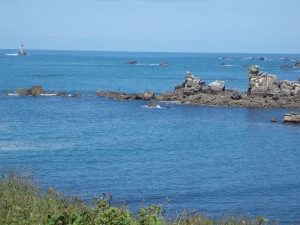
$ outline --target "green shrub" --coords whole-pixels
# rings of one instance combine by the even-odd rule
[[[55,191],[54,189],[49,189],[46,193],[42,194],[39,189],[39,186],[35,184],[32,176],[25,176],[14,173],[8,173],[0,177],[0,224],[3,225],[249,225],[278,224],[278,222],[272,222],[262,217],[258,217],[255,219],[246,219],[240,216],[231,215],[222,218],[214,219],[193,212],[191,213],[183,212],[176,218],[164,218],[162,206],[154,205],[147,207],[142,207],[138,212],[137,216],[132,216],[129,210],[123,205],[119,207],[111,206],[113,196],[111,195],[107,198],[105,195],[100,199],[95,198],[93,204],[89,204],[81,200],[79,196],[67,198],[63,197],[63,193]]]

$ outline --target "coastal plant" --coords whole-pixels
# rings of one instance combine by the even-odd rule
[[[82,200],[79,196],[71,197],[65,197],[63,193],[51,188],[45,193],[41,192],[39,187],[34,181],[31,175],[24,175],[17,173],[7,173],[0,175],[0,224],[3,225],[268,225],[277,225],[279,222],[272,222],[262,217],[258,217],[254,219],[250,219],[237,215],[229,215],[218,218],[211,218],[193,211],[189,213],[186,210],[179,214],[175,218],[163,216],[164,212],[162,205],[153,205],[146,207],[141,207],[136,215],[132,215],[125,205],[117,206],[112,205],[112,195],[108,196],[104,195],[100,198],[95,198],[92,204]]]
[[[138,215],[138,224],[141,225],[163,225],[164,223],[161,216],[163,212],[162,207],[157,205],[153,205],[148,207],[143,207],[139,210]]]
[[[111,206],[112,196],[110,194],[108,200],[104,194],[101,200],[96,198],[94,200],[94,207],[92,208],[92,212],[94,216],[94,224],[98,224],[117,225],[128,225],[132,224],[132,220],[130,215],[130,211],[125,208],[124,206],[120,207],[113,207]]]

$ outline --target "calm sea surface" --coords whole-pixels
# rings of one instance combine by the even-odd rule
[[[274,118],[282,119],[284,113],[293,111],[300,113],[300,109],[257,109],[214,107],[201,107],[172,104],[171,109],[144,109],[145,101],[125,102],[90,96],[98,90],[126,91],[131,93],[144,91],[149,89],[157,92],[172,91],[174,86],[182,83],[186,69],[206,81],[222,80],[226,81],[226,86],[243,91],[247,89],[247,69],[243,65],[259,64],[265,72],[278,75],[280,79],[297,80],[300,75],[300,68],[280,69],[281,65],[294,65],[300,55],[226,54],[93,52],[59,51],[28,51],[29,57],[7,56],[17,50],[0,50],[0,170],[11,168],[26,168],[30,167],[42,187],[54,187],[59,190],[83,195],[87,198],[105,193],[113,193],[117,201],[124,200],[133,211],[142,204],[164,203],[167,198],[171,199],[167,211],[173,212],[185,209],[201,211],[216,216],[228,213],[239,213],[251,216],[261,216],[271,219],[279,219],[282,224],[300,223],[300,127],[269,122]],[[84,93],[82,98],[6,96],[4,92],[12,92],[21,87],[28,88],[33,85],[42,85],[46,91],[62,91],[70,93]],[[266,57],[268,60],[252,60],[248,57]],[[126,64],[132,60],[138,60],[138,65]],[[171,66],[158,66],[163,62],[168,62]],[[222,61],[221,57],[233,57]]]

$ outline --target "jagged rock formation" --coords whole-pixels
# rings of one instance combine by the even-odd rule
[[[248,69],[249,86],[248,87],[248,94],[257,95],[279,96],[281,95],[290,96],[299,95],[300,93],[300,83],[298,82],[292,82],[287,80],[279,81],[276,75],[267,74],[266,72],[259,72],[259,66],[253,66]]]
[[[225,82],[223,81],[215,81],[207,85],[206,85],[204,81],[201,80],[201,78],[196,78],[191,72],[187,71],[186,73],[185,80],[182,84],[175,87],[175,92],[179,93],[182,92],[186,94],[187,95],[192,95],[198,93],[217,93],[225,91]]]

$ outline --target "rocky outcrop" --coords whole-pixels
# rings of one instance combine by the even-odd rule
[[[300,86],[299,82],[279,81],[276,76],[265,73],[259,72],[259,67],[257,66],[250,67],[248,72],[250,92],[246,93],[242,93],[231,89],[225,89],[225,82],[221,81],[216,81],[206,85],[200,78],[196,78],[192,73],[186,71],[185,79],[182,84],[175,87],[174,92],[165,92],[161,94],[155,94],[150,90],[140,94],[133,94],[113,92],[98,91],[95,95],[99,96],[121,100],[133,100],[156,101],[174,101],[186,104],[204,105],[229,106],[255,108],[300,108]]]
[[[256,95],[269,96],[281,95],[292,96],[300,94],[299,90],[300,84],[299,82],[286,81],[288,80],[280,81],[278,80],[277,76],[269,74],[265,72],[259,72],[259,66],[253,66],[248,69],[249,86],[248,87],[248,94]]]
[[[296,68],[300,68],[300,62],[297,62],[295,65]]]
[[[186,74],[184,82],[182,84],[175,87],[175,95],[183,95],[187,96],[194,95],[198,93],[211,93],[211,94],[223,92],[225,91],[225,82],[223,81],[215,81],[207,85],[206,85],[204,81],[201,80],[201,78],[196,78],[191,72],[187,71]]]
[[[70,94],[62,92],[44,92],[42,86],[32,86],[31,88],[27,90],[23,88],[19,88],[16,92],[17,95],[22,96],[54,96],[69,97],[73,97],[78,98],[82,97],[82,94],[77,93],[75,94]],[[8,95],[15,95],[15,93],[8,93]]]
[[[20,88],[17,90],[17,94],[20,96],[25,96],[29,95],[34,96],[41,96],[39,95],[43,94],[43,90],[42,86],[32,86],[30,89],[26,90],[24,88]]]
[[[36,96],[40,96],[43,92],[43,90],[42,86],[33,86],[27,91],[28,93],[28,95]]]
[[[21,88],[17,90],[17,94],[20,96],[25,96],[29,93],[26,92],[28,91],[23,88]]]
[[[286,113],[288,114],[284,114],[283,122],[286,123],[300,124],[300,113]]]

